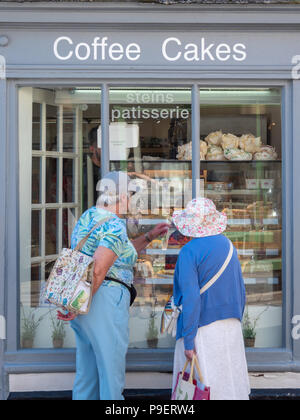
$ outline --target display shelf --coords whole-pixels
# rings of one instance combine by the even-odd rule
[[[239,164],[243,163],[248,164],[262,164],[260,163],[267,164],[281,164],[283,160],[253,160],[249,161],[243,160],[234,161],[226,160],[219,161],[215,160],[201,160],[200,163],[203,164],[216,164],[220,165],[225,164]],[[173,163],[179,164],[177,163],[186,164],[192,164],[192,160],[188,160],[168,159],[156,159],[152,160],[148,159],[131,159],[129,158],[127,162],[132,163],[153,163],[155,164],[168,163],[175,164]],[[118,161],[113,160],[110,162],[115,163],[121,162],[119,161]]]
[[[145,219],[138,219],[139,225],[156,225],[162,223],[168,223],[168,219],[167,217],[164,219],[151,219],[153,218]]]
[[[205,195],[208,196],[214,197],[219,196],[255,196],[259,195],[260,193],[269,194],[282,191],[281,190],[281,189],[276,188],[271,188],[271,192],[270,193],[270,189],[266,189],[261,188],[257,189],[251,189],[231,190],[226,190],[220,191],[205,189]]]
[[[257,249],[249,249],[243,248],[245,249],[237,248],[238,255],[241,256],[251,256],[249,257],[256,256],[264,256],[264,255],[269,257],[274,256],[279,256],[281,251],[278,249],[265,248]]]
[[[156,277],[140,278],[136,278],[134,282],[135,285],[143,284],[144,285],[173,285],[173,276],[169,276],[171,277],[164,277],[166,278],[160,277]]]
[[[274,286],[275,285],[279,285],[280,283],[280,279],[277,277],[258,278],[256,277],[245,277],[244,275],[244,281],[246,286],[249,285],[254,285],[265,284]]]
[[[146,254],[149,255],[179,255],[179,254],[181,250],[180,248],[172,249],[165,249],[167,250],[161,249],[146,249]]]

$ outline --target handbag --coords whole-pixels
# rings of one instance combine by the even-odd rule
[[[180,400],[210,400],[210,388],[204,385],[204,380],[200,368],[197,356],[194,354],[192,361],[187,360],[185,365],[183,371],[178,374],[176,386],[171,399],[179,401]],[[194,370],[195,364],[197,370],[200,382],[198,383],[194,376]],[[191,362],[191,371],[189,375],[186,371]]]
[[[180,315],[182,311],[182,306],[176,306],[174,301],[174,297],[172,295],[165,306],[164,310],[162,314],[161,323],[161,334],[164,334],[166,332],[176,338],[177,328],[177,322]],[[200,296],[204,294],[208,289],[214,285],[224,272],[228,266],[232,258],[233,254],[233,245],[230,240],[230,248],[229,253],[223,265],[216,275],[209,281],[207,283],[200,291]]]
[[[96,224],[93,228],[78,244],[74,250],[66,248],[62,249],[61,253],[57,259],[46,284],[45,293],[45,299],[51,304],[75,314],[80,315],[84,315],[88,314],[90,308],[92,297],[93,276],[94,272],[94,258],[81,252],[86,242],[92,233],[103,224],[112,218],[109,217]]]

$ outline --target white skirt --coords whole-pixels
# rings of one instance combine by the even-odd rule
[[[211,400],[249,400],[250,388],[247,364],[241,322],[236,319],[229,319],[222,321],[218,321],[207,326],[199,328],[195,342],[195,347],[203,377],[205,381],[205,385],[211,387]],[[178,373],[182,371],[186,360],[184,353],[184,342],[181,338],[176,344],[174,362],[173,387],[173,392],[176,384]]]

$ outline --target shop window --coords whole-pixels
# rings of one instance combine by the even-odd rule
[[[237,248],[247,289],[247,308],[244,323],[244,332],[247,346],[261,348],[282,347],[282,289],[283,285],[282,270],[282,189],[281,90],[277,89],[200,89],[201,114],[201,169],[205,179],[205,195],[216,203],[219,210],[226,211],[228,218],[228,228],[226,234]]]
[[[137,193],[126,215],[129,238],[133,238],[148,231],[157,223],[168,221],[175,209],[181,209],[192,197],[192,162],[201,158],[200,192],[213,200],[219,209],[227,213],[229,221],[227,235],[237,247],[246,283],[248,302],[245,321],[247,346],[282,348],[282,292],[284,284],[282,274],[282,155],[281,128],[281,91],[276,89],[200,89],[201,157],[192,156],[192,131],[191,90],[178,88],[110,88],[110,157],[110,169],[127,171],[134,180]],[[55,259],[62,248],[69,246],[71,233],[80,215],[95,204],[98,196],[97,185],[100,179],[102,146],[100,113],[101,93],[100,88],[45,89],[22,88],[19,95],[20,113],[19,135],[20,139],[20,262],[21,299],[20,348],[51,348],[54,320],[51,307],[41,300],[40,296]],[[130,348],[173,348],[174,338],[159,333],[162,310],[172,291],[174,269],[180,249],[189,241],[177,232],[171,231],[169,237],[156,240],[141,254],[135,269],[135,283],[139,296],[130,311]],[[66,326],[63,347],[75,347],[72,331]],[[34,338],[28,329],[28,321],[34,321]]]

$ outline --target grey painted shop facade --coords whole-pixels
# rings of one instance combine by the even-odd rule
[[[0,80],[0,137],[1,141],[0,168],[0,221],[1,231],[0,254],[0,315],[6,319],[6,339],[0,340],[0,397],[5,398],[8,392],[8,378],[10,374],[60,372],[73,372],[75,368],[75,350],[19,349],[20,313],[20,214],[23,204],[20,200],[20,153],[18,129],[18,91],[19,87],[44,88],[91,87],[98,86],[101,91],[101,112],[103,145],[102,154],[102,173],[108,171],[109,152],[108,144],[109,122],[109,88],[117,86],[190,88],[192,93],[193,191],[197,190],[195,180],[200,176],[201,164],[194,156],[199,156],[200,116],[198,111],[200,106],[199,89],[207,87],[222,88],[279,88],[282,93],[282,120],[283,236],[282,240],[283,276],[283,331],[282,348],[257,348],[247,350],[250,371],[300,371],[300,341],[292,338],[293,318],[300,313],[300,260],[299,256],[300,242],[300,193],[299,172],[300,150],[299,134],[300,130],[300,81],[293,77],[292,69],[298,61],[293,62],[293,57],[300,54],[300,6],[210,6],[198,5],[166,7],[157,5],[125,4],[22,4],[0,3],[0,54],[6,61],[6,77]],[[128,356],[128,371],[152,372],[171,372],[173,349],[130,349]],[[103,37],[108,44],[104,49]],[[119,45],[109,49],[114,42]],[[190,55],[185,54],[190,47]]]

